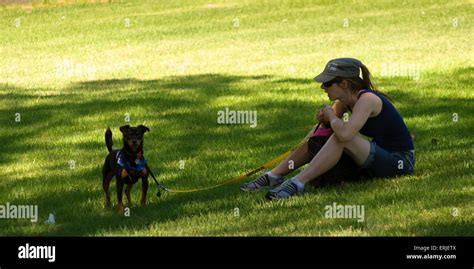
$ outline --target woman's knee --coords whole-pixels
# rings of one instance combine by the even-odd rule
[[[362,164],[366,161],[369,156],[370,152],[370,142],[367,140],[359,136],[354,136],[352,139],[346,142],[343,142],[344,152],[345,152],[351,156],[358,165]]]
[[[344,152],[345,151],[349,150],[354,147],[352,146],[356,143],[360,141],[357,140],[361,137],[355,136],[351,139],[350,140],[342,141],[334,134],[332,134],[328,141],[328,142],[330,141],[344,148]]]
[[[350,141],[345,142],[340,140],[335,134],[334,132],[329,138],[327,142],[328,143],[333,143],[338,145],[345,146],[347,142],[348,142]]]

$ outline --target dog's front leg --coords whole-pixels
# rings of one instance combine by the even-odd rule
[[[148,187],[148,172],[145,167],[145,169],[142,172],[141,176],[142,182],[142,188],[141,205],[142,207],[146,206],[146,199]]]
[[[130,183],[129,185],[128,183],[125,189],[125,192],[127,200],[128,206],[130,207],[132,206],[131,195],[131,190],[133,186],[134,185]]]
[[[123,178],[117,178],[116,186],[117,188],[117,198],[118,202],[117,206],[117,210],[120,215],[123,215],[124,213],[124,208],[122,200],[123,194],[124,181]]]
[[[114,175],[112,171],[109,172],[105,174],[104,172],[103,181],[103,189],[105,193],[106,196],[105,207],[108,208],[110,207],[111,203],[109,190],[110,182]]]

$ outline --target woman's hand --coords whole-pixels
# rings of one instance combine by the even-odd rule
[[[328,115],[334,115],[334,112],[331,106],[326,105],[324,108],[320,109],[316,116],[317,121],[321,123],[324,126],[322,127],[326,127],[330,126],[329,119],[330,121],[330,116]]]
[[[323,109],[320,109],[316,116],[317,121],[324,125],[324,126],[328,126],[329,124],[329,123],[328,119],[324,116]]]
[[[331,106],[327,105],[326,104],[322,110],[321,110],[323,115],[322,116],[328,123],[330,119],[330,117],[335,115],[333,110]]]

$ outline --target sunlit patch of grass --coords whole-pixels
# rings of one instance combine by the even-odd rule
[[[473,77],[470,4],[467,0],[448,3],[428,1],[406,2],[375,1],[355,4],[323,2],[317,5],[304,1],[251,2],[229,1],[213,4],[205,1],[183,2],[136,1],[132,3],[114,3],[51,1],[27,6],[3,6],[0,21],[0,83],[0,178],[0,204],[38,204],[40,221],[32,223],[27,220],[0,220],[0,235],[104,235],[321,236],[353,236],[472,235],[474,185],[472,180],[473,154],[472,128],[474,121],[472,82]],[[201,188],[214,185],[252,169],[280,154],[300,141],[312,127],[316,110],[329,100],[312,79],[330,58],[359,57],[371,70],[380,89],[391,96],[414,136],[417,160],[415,174],[388,180],[376,179],[346,186],[315,189],[308,187],[305,194],[287,201],[269,202],[264,199],[265,191],[241,193],[236,183],[201,192],[180,194],[166,193],[158,200],[155,196],[156,187],[151,180],[147,208],[139,207],[140,183],[132,189],[131,217],[118,217],[113,208],[104,210],[104,196],[101,184],[101,166],[107,153],[104,138],[105,128],[112,127],[115,148],[122,144],[119,128],[128,114],[132,125],[145,124],[152,130],[145,135],[145,155],[159,181],[173,189]],[[217,111],[225,109],[258,111],[258,126],[217,124]],[[333,203],[365,206],[365,220],[325,218],[324,207]],[[382,76],[382,66],[387,63],[420,65],[420,77]],[[51,212],[56,216],[56,225],[43,224]],[[21,122],[15,122],[16,113],[21,113]],[[116,201],[112,183],[112,202]],[[343,28],[344,18],[350,23]]]

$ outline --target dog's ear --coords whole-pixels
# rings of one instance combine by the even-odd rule
[[[130,126],[129,125],[125,125],[120,127],[120,131],[124,134],[126,130],[130,129]]]
[[[151,130],[147,127],[143,125],[139,125],[138,128],[140,128],[141,132],[144,133],[148,131],[149,131]]]

